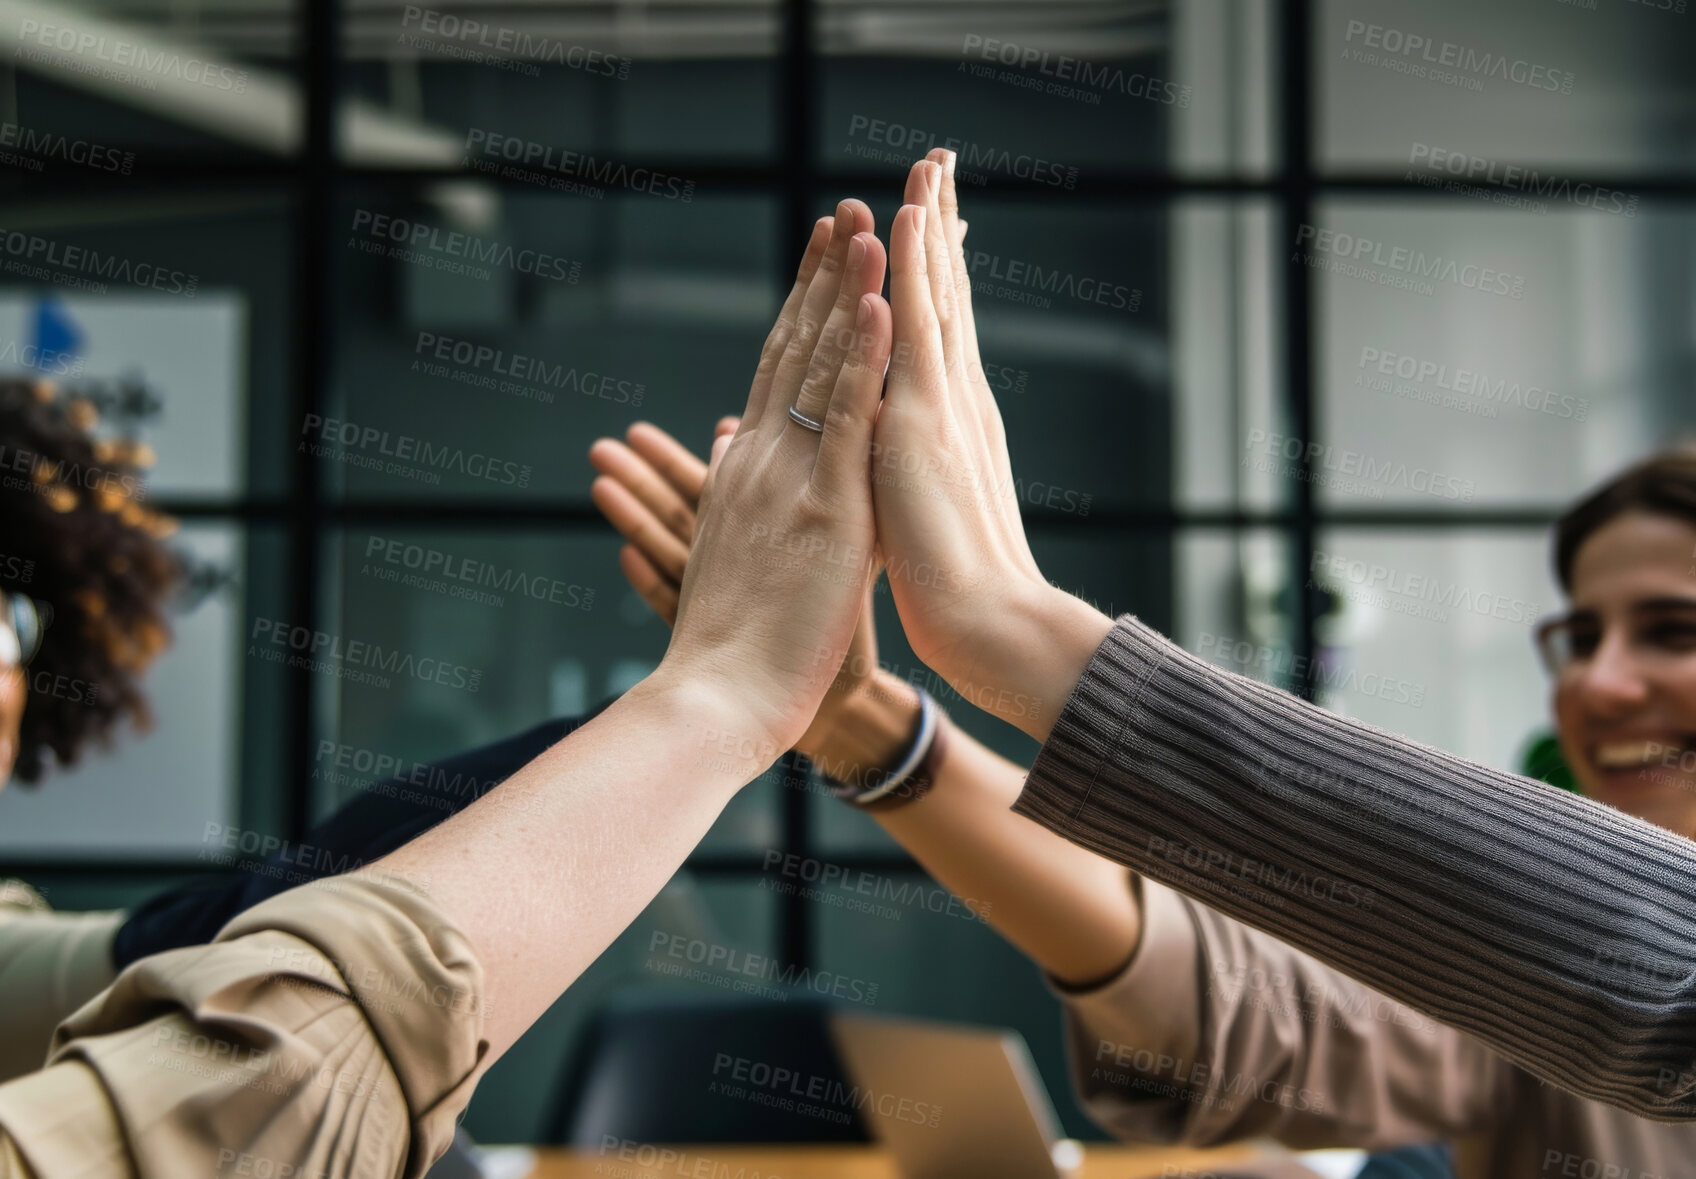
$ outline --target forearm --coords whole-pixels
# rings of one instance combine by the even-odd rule
[[[1011,810],[1024,784],[1024,771],[955,727],[950,730],[935,784],[921,799],[872,815],[936,880],[960,897],[976,902],[990,926],[1062,983],[1082,987],[1118,973],[1137,948],[1140,924],[1136,893],[1124,868],[1062,838]],[[893,763],[904,735],[911,733],[917,712],[917,693],[898,678],[879,671],[841,704],[835,739],[813,753],[823,766],[840,776]]]
[[[1691,1071],[1696,1058],[1696,992],[1688,972],[1696,953],[1696,857],[1689,842],[1583,798],[1464,761],[1323,710],[1262,684],[1214,668],[1132,620],[1103,643],[1031,773],[1017,811],[1315,956],[1319,960],[1476,1037],[1535,1074],[1577,1093],[1656,1118],[1696,1118]]]
[[[515,774],[499,789],[367,869],[427,881],[431,898],[471,939],[486,973],[487,1036],[492,1063],[640,913],[681,864],[739,788],[772,759],[720,721],[712,704],[649,680]]]

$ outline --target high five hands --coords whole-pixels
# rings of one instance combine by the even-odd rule
[[[905,635],[916,654],[965,698],[1042,739],[1111,621],[1044,580],[1023,531],[1002,422],[980,359],[950,151],[940,148],[914,165],[888,238],[889,302],[879,296],[887,263],[868,207],[849,199],[815,225],[795,282],[763,349],[744,413],[718,423],[708,465],[656,427],[638,422],[623,441],[601,439],[591,448],[593,500],[626,539],[619,564],[634,589],[676,629],[662,669],[721,684],[749,709],[744,722],[772,756],[791,746],[810,753],[830,736],[860,689],[911,690],[878,668],[869,594],[882,560]]]

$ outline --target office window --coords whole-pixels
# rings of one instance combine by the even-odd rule
[[[1534,1],[1278,0],[872,6],[836,0],[687,4],[378,5],[359,0],[110,0],[39,8],[9,39],[3,119],[102,150],[112,169],[45,149],[0,175],[11,230],[163,267],[194,290],[76,288],[72,271],[0,273],[0,346],[30,340],[43,310],[75,335],[84,377],[115,397],[137,386],[156,404],[134,426],[159,454],[153,496],[214,575],[154,678],[160,725],[40,792],[0,794],[0,860],[66,904],[122,904],[219,866],[200,857],[208,822],[293,839],[378,776],[328,762],[424,761],[592,707],[637,681],[664,653],[668,633],[621,579],[615,537],[588,500],[590,442],[648,417],[703,454],[714,421],[738,408],[811,221],[844,194],[866,198],[886,230],[909,162],[936,144],[957,149],[983,359],[1005,420],[1029,535],[1045,575],[1115,614],[1135,613],[1215,664],[1506,769],[1543,718],[1542,689],[1522,615],[1553,610],[1544,528],[1582,487],[1692,426],[1695,235],[1689,17]],[[880,827],[776,769],[740,794],[666,894],[480,1088],[466,1125],[488,1139],[537,1139],[588,1012],[611,988],[667,984],[643,949],[657,929],[882,980],[883,1008],[1015,1023],[1029,1036],[1052,1093],[1066,1093],[1058,1016],[1035,975],[981,925],[931,913],[868,919],[767,887],[774,852],[924,881]],[[352,677],[285,666],[264,654],[277,631],[379,643],[448,669],[447,679]],[[1027,764],[1035,745],[941,688],[904,643],[887,592],[877,601],[883,664],[936,692],[965,730]],[[56,46],[49,25],[174,48],[202,63],[194,80]],[[1412,33],[1525,65],[1513,75],[1432,69],[1398,51]],[[985,973],[1010,978],[1003,992],[960,1000]],[[1399,596],[1365,580],[1381,566],[1403,574]],[[1063,1098],[1068,1133],[1099,1135]],[[135,783],[176,791],[148,809]]]

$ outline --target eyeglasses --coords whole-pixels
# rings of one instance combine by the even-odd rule
[[[1660,603],[1645,604],[1640,615],[1624,625],[1629,629],[1628,640],[1634,657],[1647,668],[1660,669],[1696,656],[1696,612],[1691,603],[1679,601],[1676,609],[1667,609]],[[1561,675],[1591,659],[1602,643],[1606,627],[1596,612],[1586,610],[1549,620],[1536,629],[1535,642],[1545,668],[1553,675]]]
[[[44,636],[47,622],[36,602],[26,595],[0,591],[0,607],[5,625],[0,627],[0,667],[26,667],[40,651]]]

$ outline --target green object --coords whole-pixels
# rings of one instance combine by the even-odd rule
[[[1523,753],[1521,761],[1521,773],[1525,776],[1538,779],[1565,790],[1581,793],[1572,772],[1561,753],[1556,736],[1546,732],[1534,737]]]

